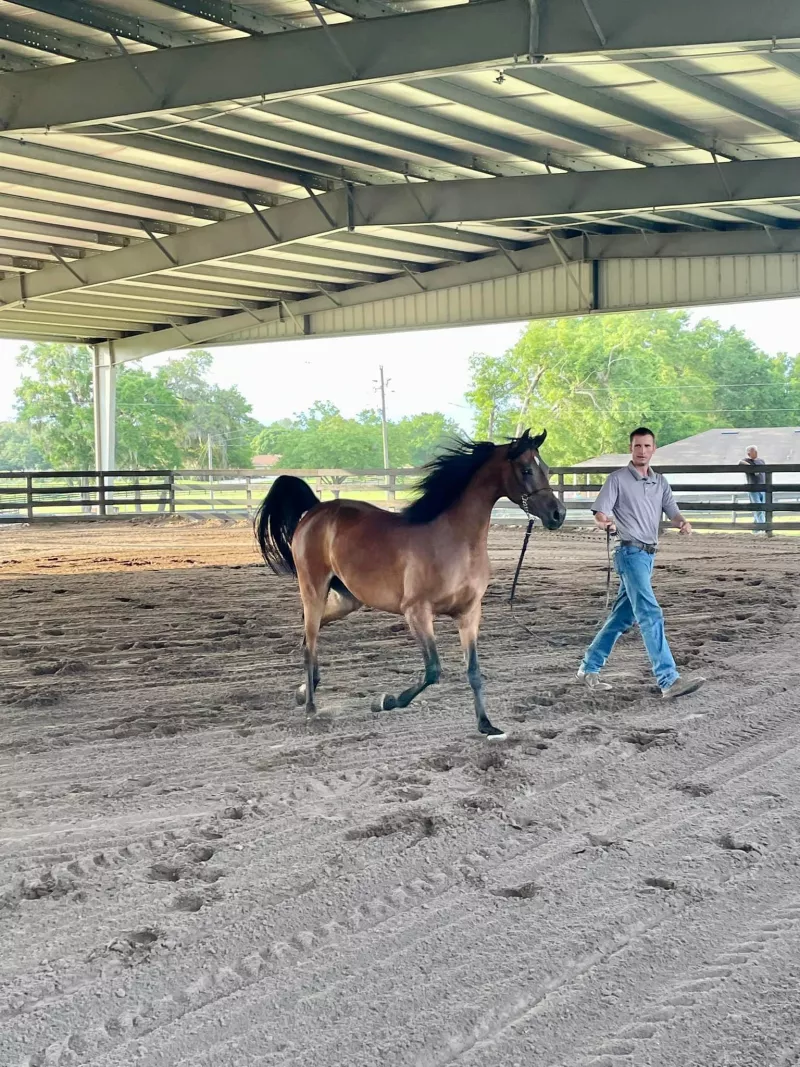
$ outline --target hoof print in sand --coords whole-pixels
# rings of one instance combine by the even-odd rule
[[[502,898],[509,899],[518,899],[525,900],[534,898],[541,892],[543,887],[534,882],[526,882],[518,886],[498,888],[491,890],[492,895]]]
[[[152,881],[175,882],[179,881],[183,874],[183,868],[177,865],[161,862],[152,865],[149,870],[149,877]]]

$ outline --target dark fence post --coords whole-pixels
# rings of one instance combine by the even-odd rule
[[[764,493],[765,499],[764,505],[765,529],[767,537],[772,537],[774,528],[774,512],[771,510],[773,505],[773,491],[772,472],[768,471],[765,475]]]
[[[106,516],[107,512],[106,503],[106,491],[105,472],[101,471],[97,472],[98,490],[98,511],[101,516]]]

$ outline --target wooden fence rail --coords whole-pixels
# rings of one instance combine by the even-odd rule
[[[222,471],[197,470],[0,472],[0,523],[123,518],[149,513],[252,516],[275,478],[286,473],[306,479],[322,499],[354,496],[393,510],[406,506],[421,471],[404,468],[399,469],[228,470]],[[783,464],[759,467],[766,476],[764,505],[752,504],[748,495],[751,490],[739,465],[715,466],[708,465],[664,466],[657,468],[669,478],[681,510],[691,515],[695,528],[716,530],[751,528],[768,533],[800,530],[800,522],[791,520],[800,513],[800,466]],[[576,525],[591,522],[591,505],[605,478],[615,467],[555,467],[551,471],[553,489],[568,510],[568,521]],[[493,518],[498,523],[523,523],[524,518],[515,504],[507,499],[498,501]],[[766,522],[754,528],[751,517],[756,510],[765,513]]]

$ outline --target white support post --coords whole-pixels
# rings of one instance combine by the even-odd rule
[[[93,389],[95,444],[95,462],[97,471],[113,471],[116,465],[115,452],[116,380],[116,367],[112,340],[93,346]]]

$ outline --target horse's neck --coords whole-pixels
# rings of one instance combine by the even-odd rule
[[[497,501],[504,493],[497,473],[492,464],[488,464],[477,472],[458,501],[446,513],[450,520],[455,524],[465,540],[475,544],[482,543],[486,545],[493,508]]]

